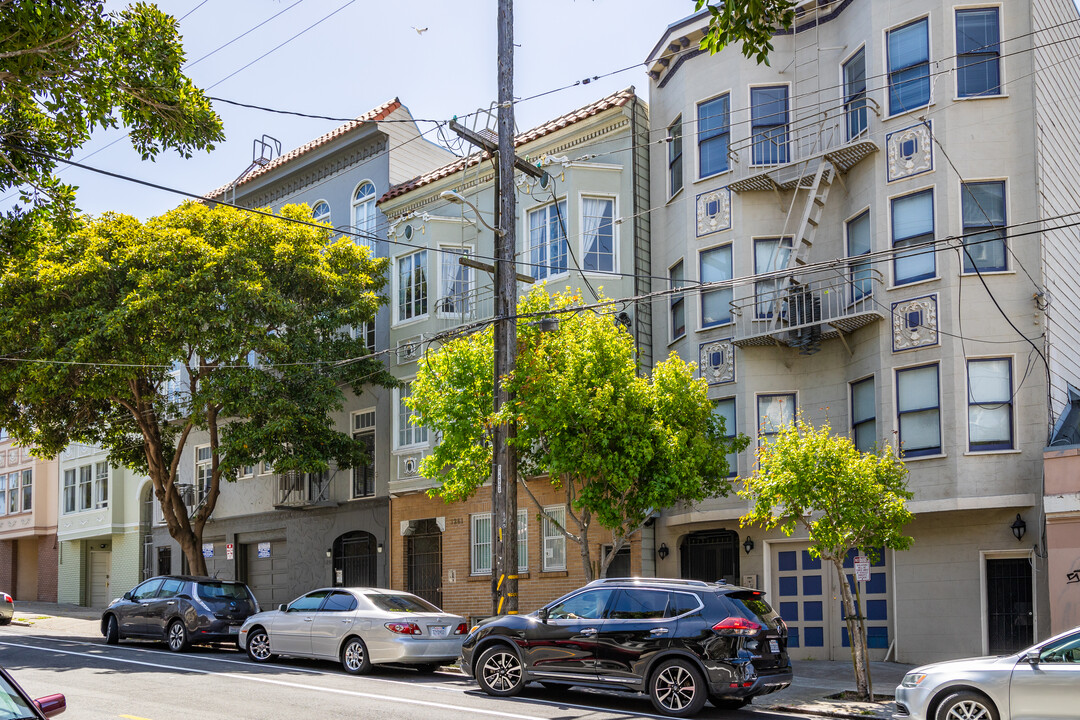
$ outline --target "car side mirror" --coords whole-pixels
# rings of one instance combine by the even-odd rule
[[[537,614],[539,619],[543,623],[547,623],[549,616],[549,609],[545,607],[538,610]]]
[[[287,612],[287,605],[285,604],[279,604],[278,609],[279,612]]]
[[[122,598],[127,601],[131,601],[132,599],[132,595],[131,591],[127,591],[129,592],[125,592]]]
[[[66,700],[64,694],[54,694],[34,700],[34,703],[44,716],[48,718],[53,717],[65,711],[66,707]]]
[[[1031,664],[1039,664],[1040,660],[1040,652],[1038,649],[1034,649],[1027,652],[1024,656],[1025,661]]]

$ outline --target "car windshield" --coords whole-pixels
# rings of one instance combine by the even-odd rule
[[[437,607],[418,597],[410,595],[372,594],[366,596],[377,608],[389,612],[409,613],[424,612],[442,612]]]
[[[201,599],[206,600],[248,600],[249,596],[246,586],[240,583],[224,582],[208,582],[204,583],[198,583],[196,592]]]
[[[0,675],[0,720],[12,720],[25,718],[31,720],[36,720],[36,715],[24,699],[4,677]]]
[[[779,617],[763,598],[760,592],[740,592],[728,594],[726,598],[741,617],[761,623],[773,630],[779,629]]]

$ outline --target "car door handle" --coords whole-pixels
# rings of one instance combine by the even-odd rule
[[[169,601],[168,600],[167,605],[174,605],[177,603],[174,601]]]
[[[353,622],[351,619],[344,619],[340,621],[344,624],[349,624]]]
[[[146,602],[148,603],[143,603],[142,602],[141,607],[149,607],[150,603]]]
[[[312,622],[313,618],[307,617],[308,618],[303,618],[304,622]]]
[[[657,627],[650,630],[650,635],[661,635],[669,633],[669,629],[665,627]]]
[[[586,636],[594,636],[597,632],[597,628],[585,628],[580,631],[580,634]]]

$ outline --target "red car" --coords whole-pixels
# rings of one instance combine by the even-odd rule
[[[45,720],[61,713],[66,709],[66,700],[63,694],[55,694],[32,700],[14,680],[6,670],[0,667],[0,711],[11,712],[10,717],[25,718],[33,718],[37,720]]]

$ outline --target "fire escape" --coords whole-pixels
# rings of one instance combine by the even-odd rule
[[[793,35],[794,59],[782,72],[792,75],[786,127],[770,132],[751,132],[748,140],[733,144],[729,152],[736,177],[729,187],[737,193],[773,192],[786,214],[783,233],[766,268],[758,267],[754,283],[733,288],[733,343],[740,346],[773,345],[796,347],[804,354],[815,353],[823,340],[839,337],[847,347],[846,334],[885,317],[873,294],[881,282],[880,273],[864,260],[845,258],[826,264],[814,261],[813,248],[833,184],[844,185],[844,175],[879,149],[866,130],[879,111],[876,103],[865,94],[865,80],[861,93],[849,94],[847,83],[839,90],[821,87],[819,56],[826,53],[831,60],[840,48],[821,48],[819,25],[840,3],[815,0],[800,5]]]

